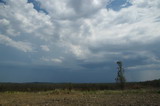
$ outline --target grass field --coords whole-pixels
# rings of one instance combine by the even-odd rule
[[[25,92],[11,91],[1,92],[0,95],[0,106],[159,106],[160,104],[160,90],[158,89],[148,89],[128,90],[123,90],[125,91],[117,90],[101,90],[89,91],[69,90],[63,90],[57,89],[55,90],[48,91],[32,92]]]

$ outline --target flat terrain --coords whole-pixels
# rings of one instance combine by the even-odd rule
[[[1,92],[0,95],[0,106],[159,106],[160,104],[160,90],[156,89],[148,90],[149,89],[130,90],[126,90],[122,91],[118,90],[106,90],[88,91],[62,90],[57,89],[57,90],[48,91],[40,92],[17,92],[13,91],[9,92]]]

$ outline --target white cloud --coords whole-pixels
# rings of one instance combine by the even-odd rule
[[[62,60],[57,58],[53,58],[55,59],[51,59],[52,62],[57,63],[62,63]]]
[[[160,23],[156,21],[159,16],[159,12],[158,5],[155,5],[160,1],[156,0],[152,3],[150,0],[146,0],[134,1],[130,0],[133,5],[127,8],[124,8],[119,11],[107,10],[104,6],[110,1],[102,0],[60,0],[62,1],[56,0],[49,0],[45,2],[41,0],[36,0],[41,2],[41,6],[48,11],[48,15],[38,12],[33,8],[33,4],[29,3],[25,0],[19,0],[18,5],[17,2],[18,1],[10,0],[4,8],[0,10],[1,15],[1,28],[3,31],[2,35],[9,36],[13,35],[18,36],[28,36],[29,40],[32,37],[36,39],[40,39],[46,41],[49,45],[58,43],[60,48],[62,44],[58,42],[65,42],[66,46],[65,44],[64,48],[67,47],[71,48],[68,51],[72,52],[75,56],[84,58],[84,55],[89,53],[94,55],[89,48],[100,48],[98,47],[104,48],[108,45],[127,45],[135,43],[148,44],[153,42],[160,37],[159,33],[159,25]],[[49,51],[49,48],[41,46],[42,50]]]
[[[7,4],[1,9],[0,10],[0,17],[2,20],[3,21],[5,20],[9,22],[9,23],[7,26],[3,24],[3,25],[1,24],[2,27],[6,26],[6,28],[3,28],[3,34],[7,36],[19,35],[23,36],[25,35],[33,37],[38,37],[36,38],[41,39],[47,41],[54,37],[54,28],[53,24],[50,19],[50,16],[45,14],[41,12],[37,12],[33,7],[33,4],[31,3],[27,3],[27,0],[20,0],[18,1],[10,0],[5,2],[7,2]],[[0,5],[3,5],[2,2]],[[22,9],[19,9],[20,8]]]
[[[50,50],[48,46],[46,45],[42,45],[40,46],[43,51],[49,52]]]
[[[29,42],[15,41],[8,37],[4,35],[1,35],[0,33],[0,44],[3,44],[9,46],[14,47],[24,52],[29,52],[33,51],[33,48]]]
[[[63,58],[59,57],[61,58],[52,58],[42,57],[40,60],[51,63],[62,63],[63,62]]]
[[[13,27],[9,25],[11,24],[10,21],[4,18],[3,18],[1,19],[0,20],[0,25],[1,33],[6,34],[10,36],[17,36],[21,33],[20,32],[16,32],[13,28]]]
[[[4,19],[0,19],[0,24],[7,25],[9,25],[10,22],[8,20]]]
[[[143,8],[147,8],[145,7],[149,8],[153,8],[152,7],[156,8],[160,8],[160,4],[159,6],[160,3],[159,0],[153,0],[155,1],[149,0],[129,0],[132,4],[138,7]]]
[[[54,0],[49,0],[45,2],[42,0],[37,0],[37,1],[41,2],[42,7],[48,11],[50,16],[55,19],[61,20],[66,19],[72,19],[84,17],[89,16],[93,14],[99,10],[100,8],[105,7],[106,0],[62,0],[58,1],[60,0],[52,1]]]
[[[119,11],[108,10],[104,8],[103,1],[99,1],[95,2],[80,0],[82,1],[63,0],[65,1],[48,1],[44,3],[40,0],[43,8],[44,8],[48,11],[51,18],[57,25],[57,32],[61,40],[64,44],[64,48],[69,48],[67,53],[70,54],[70,52],[79,59],[83,59],[87,61],[89,58],[91,62],[93,57],[97,59],[101,58],[113,58],[117,53],[119,57],[125,51],[115,50],[116,46],[123,46],[124,49],[128,49],[133,47],[137,45],[147,45],[151,44],[155,42],[155,40],[159,39],[160,37],[159,33],[160,23],[157,19],[160,15],[158,14],[160,11],[154,3],[149,3],[148,4],[149,0],[137,3],[133,3],[133,5],[127,8],[124,8]],[[98,49],[101,48],[101,53],[93,52],[90,48]],[[115,54],[107,56],[107,53],[114,51]],[[142,2],[146,2],[147,5],[139,7],[138,5],[142,5],[144,3]],[[91,2],[90,6],[84,7],[90,2]],[[76,3],[80,4],[80,7],[76,7]],[[90,17],[84,15],[85,11]],[[105,50],[110,47],[109,51]],[[56,5],[52,7],[50,4]],[[92,10],[96,10],[96,12],[92,12]],[[129,50],[133,52],[135,50]],[[133,58],[137,56],[131,56]],[[154,2],[159,2],[158,0]],[[74,21],[72,20],[74,16]],[[63,45],[62,43],[58,45]]]
[[[144,0],[138,1],[130,1],[134,4],[128,8],[124,8],[118,11],[109,10],[105,9],[105,3],[110,2],[105,0],[78,0],[80,1],[74,0],[60,0],[62,1],[57,0],[55,1],[49,0],[45,2],[39,0],[37,1],[41,2],[42,8],[46,9],[49,13],[48,15],[41,13],[39,13],[34,9],[32,4],[25,1],[20,0],[18,4],[15,3],[18,1],[10,0],[3,10],[0,11],[3,18],[0,22],[4,24],[3,26],[8,25],[5,29],[4,35],[20,35],[24,34],[29,36],[33,36],[40,39],[47,41],[48,43],[54,41],[55,43],[59,41],[59,39],[67,43],[71,50],[71,52],[75,51],[74,54],[79,57],[81,52],[88,51],[88,47],[102,47],[105,45],[118,45],[134,43],[147,43],[154,42],[154,40],[159,38],[159,25],[160,23],[156,21],[159,16],[157,7],[156,3],[160,2],[157,0],[153,3],[149,0],[145,1]],[[74,47],[78,45],[79,50]],[[72,21],[73,16],[76,20]],[[137,5],[142,5],[141,8]],[[86,18],[85,14],[89,15]],[[23,8],[20,11],[19,8]],[[143,5],[145,2],[145,6]]]

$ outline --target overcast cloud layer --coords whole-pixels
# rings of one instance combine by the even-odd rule
[[[50,82],[114,82],[116,75],[116,61],[119,60],[123,61],[126,72],[125,74],[128,81],[140,81],[156,79],[160,78],[160,51],[159,47],[160,43],[160,0],[122,0],[120,3],[120,0],[45,0],[47,1],[41,0],[0,0],[0,82],[31,82],[39,81]]]

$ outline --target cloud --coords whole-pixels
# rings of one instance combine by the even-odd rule
[[[47,45],[42,45],[40,46],[43,51],[49,52],[50,50]]]
[[[42,57],[41,60],[43,61],[56,63],[62,63],[63,61],[62,62],[63,58],[52,58]]]
[[[2,32],[1,33],[6,36],[20,35],[25,37],[26,36],[33,37],[31,38],[35,37],[39,39],[45,40],[46,41],[52,38],[54,38],[54,28],[53,24],[50,19],[50,16],[46,15],[46,14],[41,12],[37,12],[33,7],[33,4],[31,3],[27,3],[27,0],[19,0],[19,1],[18,5],[14,0],[5,1],[8,3],[5,5],[0,10],[0,16],[2,21],[6,20],[7,21],[10,23],[8,25],[2,24],[0,26],[3,27],[5,26],[7,28],[3,28]],[[14,32],[14,35],[13,33],[8,33],[8,29],[9,31],[10,32]],[[4,5],[2,4],[0,4],[0,5]],[[19,9],[20,8],[22,9]]]
[[[29,53],[32,62],[41,63],[41,64],[50,63],[65,63],[60,65],[63,67],[67,67],[71,70],[90,70],[94,68],[90,65],[94,65],[96,70],[100,69],[104,71],[105,70],[113,70],[114,65],[116,60],[123,60],[127,67],[131,67],[132,71],[137,69],[132,67],[138,67],[142,65],[157,65],[159,62],[159,55],[160,51],[157,45],[159,45],[160,33],[160,14],[160,0],[124,0],[115,5],[116,0],[49,0],[44,2],[43,0],[37,0],[33,4],[32,0],[28,4],[27,0],[5,0],[6,4],[0,3],[0,44],[9,46],[21,51],[27,52],[36,51],[36,52]],[[113,6],[106,8],[107,4],[113,4]],[[114,6],[118,6],[118,11],[113,8]],[[99,67],[106,65],[107,62],[108,66],[101,68]],[[152,67],[149,69],[156,69],[156,67]],[[35,8],[36,5],[39,5],[39,8]],[[43,12],[37,9],[43,9]],[[63,59],[59,58],[63,56]],[[129,3],[130,5],[126,4]]]
[[[56,59],[52,59],[50,60],[56,63],[62,63],[62,60],[60,59],[54,58]]]
[[[93,14],[98,11],[101,7],[105,7],[105,4],[106,0],[86,0],[88,1],[84,0],[68,0],[54,1],[50,0],[45,2],[42,1],[44,0],[36,0],[40,2],[42,7],[47,11],[48,11],[48,12],[52,18],[59,20],[71,19],[75,19],[89,16]],[[52,6],[53,4],[55,6]],[[52,5],[50,5],[51,3]]]
[[[33,48],[29,42],[15,41],[10,38],[5,36],[6,35],[1,35],[0,33],[0,44],[5,44],[3,45],[14,47],[24,52],[29,52],[33,51]]]
[[[20,32],[16,32],[13,28],[13,27],[9,25],[11,24],[10,21],[4,18],[3,18],[1,19],[0,20],[0,24],[1,32],[2,34],[6,34],[10,36],[17,36],[21,33]]]
[[[149,70],[155,69],[159,69],[160,68],[159,64],[146,64],[148,65],[144,64],[146,65],[138,65],[126,68],[128,69],[126,70],[143,70],[148,69],[146,70],[151,69]]]
[[[46,44],[40,44],[43,45],[59,45],[59,48],[66,50],[66,55],[72,54],[79,59],[91,59],[94,57],[98,59],[101,57],[106,58],[112,57],[114,56],[107,56],[109,52],[113,52],[116,54],[121,54],[123,55],[122,51],[116,50],[120,47],[128,51],[132,51],[134,50],[129,50],[130,46],[132,49],[136,43],[136,46],[144,45],[148,45],[152,43],[157,39],[159,39],[159,22],[156,21],[159,16],[159,10],[156,4],[148,1],[150,0],[144,1],[129,1],[133,4],[126,8],[122,8],[120,11],[108,10],[104,7],[110,1],[98,0],[78,0],[80,1],[71,0],[53,1],[51,0],[44,2],[40,0],[37,0],[40,4],[42,8],[44,8],[49,14],[45,14],[36,11],[33,7],[32,3],[28,3],[25,1],[20,1],[21,4],[27,6],[21,10],[19,12],[17,6],[13,5],[15,1],[9,1],[9,3],[12,7],[13,12],[10,11],[9,7],[5,6],[9,9],[3,9],[7,12],[3,14],[14,16],[16,18],[12,19],[5,18],[2,20],[9,20],[10,26],[15,25],[13,22],[20,23],[17,29],[11,28],[12,30],[9,32],[14,32],[18,34],[18,35],[22,34],[32,36],[38,39],[42,40],[47,41]],[[41,46],[41,49],[48,51],[50,49],[45,46]],[[22,12],[28,10],[31,12],[22,13]],[[63,50],[58,49],[60,53]],[[96,48],[99,53],[95,52]],[[33,16],[35,18],[29,18]],[[147,5],[142,5],[145,3]],[[74,21],[71,20],[74,18]],[[123,46],[127,45],[128,47]],[[15,14],[12,13],[15,12]]]

